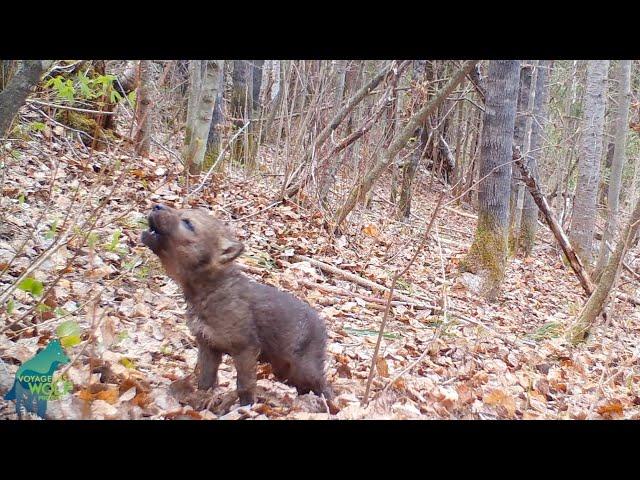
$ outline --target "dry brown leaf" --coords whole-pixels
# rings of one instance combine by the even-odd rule
[[[376,237],[379,235],[379,231],[376,226],[372,224],[368,224],[362,228],[362,232],[366,235],[372,237]]]
[[[483,401],[485,404],[504,408],[509,416],[514,416],[516,408],[515,401],[511,395],[504,391],[500,389],[494,389],[483,397]]]
[[[386,360],[384,358],[378,357],[376,360],[376,369],[380,376],[384,377],[388,377],[389,376],[388,367]]]
[[[599,406],[597,410],[598,414],[606,418],[612,418],[622,416],[624,412],[624,408],[621,401],[617,399],[614,399],[609,402],[603,405]]]

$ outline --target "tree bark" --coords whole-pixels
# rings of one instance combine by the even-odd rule
[[[52,62],[45,60],[24,60],[9,82],[5,89],[0,92],[0,137],[6,137],[8,133],[13,120],[17,114],[19,109],[25,102],[30,92],[38,83],[42,75]]]
[[[251,73],[248,62],[244,60],[233,60],[232,86],[230,106],[232,122],[238,130],[242,128],[250,118],[252,110],[252,96],[251,92],[252,88]],[[248,164],[250,160],[251,145],[252,139],[246,129],[245,134],[238,136],[231,146],[231,160],[244,164]]]
[[[136,117],[137,130],[134,138],[135,150],[138,155],[149,157],[152,123],[152,105],[151,65],[151,61],[147,60],[140,60],[139,64],[140,74],[140,84],[137,97],[135,119]]]
[[[434,112],[447,97],[464,79],[467,74],[476,64],[478,60],[469,60],[457,71],[437,95],[415,114],[393,140],[387,149],[380,154],[373,166],[358,185],[351,189],[345,202],[336,214],[335,221],[336,228],[343,222],[356,205],[358,199],[365,196],[382,173],[394,160],[399,151],[403,148],[411,137],[429,115]]]
[[[192,130],[195,120],[196,113],[200,100],[202,77],[201,60],[190,60],[188,65],[189,73],[189,93],[187,109],[187,114],[185,136],[185,145],[189,145],[191,141]]]
[[[401,219],[405,219],[410,217],[412,194],[412,188],[416,171],[422,156],[425,151],[427,142],[429,137],[428,132],[428,122],[425,120],[416,133],[418,144],[410,159],[401,167],[401,179],[400,192],[397,210],[397,217]],[[416,60],[414,63],[414,77],[420,82],[425,82],[432,79],[426,78],[426,60]],[[425,100],[429,100],[428,93]]]
[[[252,102],[253,112],[254,118],[257,118],[261,109],[260,99],[260,95],[262,83],[264,60],[251,60],[252,74]]]
[[[223,67],[223,61],[219,60],[206,61],[206,72],[202,81],[202,86],[200,96],[200,101],[194,107],[195,111],[193,119],[192,133],[189,144],[186,145],[185,165],[191,174],[199,174],[201,170],[205,154],[207,140],[219,87],[220,86],[219,77],[222,73]]]
[[[592,261],[593,239],[597,212],[596,205],[601,163],[605,105],[607,72],[609,65],[609,60],[594,60],[588,62],[584,111],[582,123],[582,136],[578,169],[578,179],[576,188],[573,212],[570,227],[570,238],[578,254],[585,264],[586,268],[590,268]]]
[[[530,112],[532,93],[531,86],[533,67],[527,63],[521,66],[520,77],[520,84],[518,98],[517,111],[514,130],[514,145],[518,146],[521,151],[528,151],[528,138],[531,124],[530,119]],[[510,247],[512,252],[517,251],[518,245],[518,237],[520,229],[521,210],[517,209],[519,199],[523,194],[523,186],[518,180],[517,169],[512,169],[510,200]]]
[[[485,92],[485,107],[480,160],[479,210],[476,231],[473,243],[466,258],[461,263],[462,269],[474,273],[480,274],[482,278],[481,294],[490,301],[496,297],[504,277],[508,255],[509,206],[513,136],[517,105],[520,62],[516,60],[497,60],[490,62]]]
[[[614,151],[609,182],[608,195],[607,221],[593,278],[598,279],[603,272],[609,256],[609,252],[606,246],[616,234],[620,192],[623,167],[626,159],[626,146],[631,90],[631,60],[622,60],[619,67],[618,78],[619,85],[616,118],[616,125]]]
[[[528,151],[526,157],[527,165],[529,170],[537,181],[539,177],[538,167],[543,141],[543,134],[546,123],[548,91],[548,72],[551,62],[544,60],[539,60],[537,67],[531,133]],[[525,256],[529,256],[533,248],[538,225],[538,210],[531,194],[525,191],[522,215],[522,222],[519,235],[519,243]]]
[[[224,68],[222,68],[219,77],[219,83],[218,92],[215,104],[210,127],[207,139],[207,147],[203,167],[206,168],[210,167],[217,159],[220,153],[221,143],[221,130],[224,119],[222,107],[225,81]]]

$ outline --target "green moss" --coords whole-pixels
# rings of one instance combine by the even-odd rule
[[[219,147],[211,147],[207,149],[204,157],[202,166],[204,170],[208,170],[216,161],[219,155],[220,151]],[[221,166],[218,164],[218,168]]]
[[[56,114],[56,120],[61,123],[77,130],[79,130],[99,140],[115,141],[116,137],[114,133],[99,126],[95,119],[77,112],[71,111],[61,111]]]
[[[483,286],[483,294],[486,298],[491,299],[497,295],[498,289],[504,278],[508,249],[508,243],[503,233],[494,229],[486,216],[481,215],[478,220],[478,224],[474,240],[468,254],[460,263],[460,270],[483,275],[486,278]]]

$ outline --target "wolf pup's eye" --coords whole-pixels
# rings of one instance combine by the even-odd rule
[[[193,225],[189,219],[182,219],[183,224],[191,231],[194,232],[195,230]]]

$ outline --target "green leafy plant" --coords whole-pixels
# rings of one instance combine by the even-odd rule
[[[41,131],[42,131],[46,128],[46,124],[45,124],[41,122],[33,121],[35,122],[31,122],[29,126],[31,130],[36,132]]]
[[[96,244],[99,240],[99,236],[95,232],[91,232],[88,236],[87,239],[87,243],[89,247],[89,248],[94,249]]]
[[[67,347],[75,346],[81,342],[81,329],[77,322],[73,320],[69,320],[60,324],[56,330],[56,334],[60,340],[62,346]]]
[[[539,341],[545,339],[558,337],[563,333],[564,329],[560,323],[556,322],[548,322],[531,333],[526,336],[535,341]]]
[[[58,218],[51,223],[51,224],[49,228],[45,233],[44,235],[45,239],[50,240],[52,240],[57,232],[58,222]]]
[[[132,91],[126,96],[131,104],[132,108],[136,109],[135,108],[137,99],[136,90]]]
[[[52,78],[45,83],[45,87],[49,88],[53,87],[59,99],[64,100],[71,102],[74,100],[76,91],[73,82],[70,78],[65,80],[63,76],[59,75]]]
[[[108,251],[116,253],[122,255],[127,253],[127,249],[119,244],[122,234],[121,230],[117,229],[112,235],[110,242],[105,246]]]
[[[43,283],[39,281],[32,277],[27,277],[20,282],[17,286],[18,289],[29,293],[35,297],[39,297],[42,293],[44,289]]]
[[[59,100],[72,102],[78,97],[87,100],[93,100],[104,97],[108,98],[109,102],[113,103],[118,101],[123,97],[113,88],[113,84],[116,79],[115,75],[98,75],[92,78],[87,75],[87,70],[76,75],[74,79],[66,79],[60,75],[52,78],[45,83],[45,87],[54,89]]]

